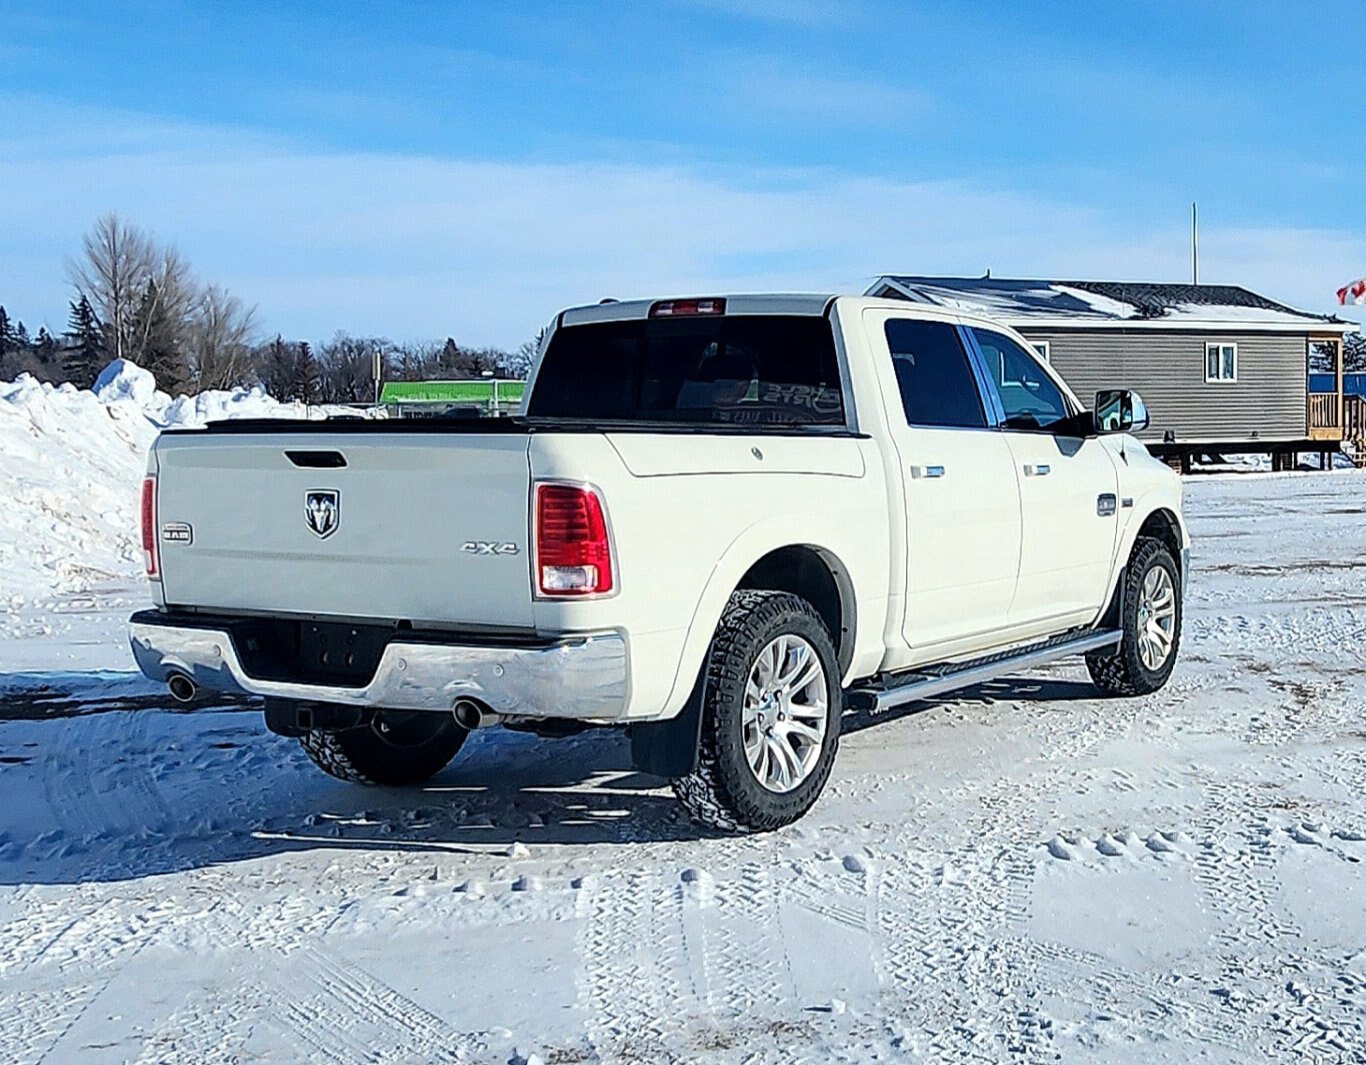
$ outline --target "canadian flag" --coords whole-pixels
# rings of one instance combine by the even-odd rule
[[[1339,305],[1345,305],[1349,299],[1355,304],[1366,304],[1366,279],[1359,279],[1336,291]]]

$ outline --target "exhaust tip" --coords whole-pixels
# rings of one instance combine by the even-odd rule
[[[182,673],[173,673],[168,679],[168,688],[171,695],[175,700],[181,703],[188,703],[194,700],[197,694],[197,686],[191,678]]]
[[[471,731],[496,724],[502,719],[500,715],[491,710],[481,703],[472,699],[458,699],[453,706],[453,714],[457,723],[467,731]]]

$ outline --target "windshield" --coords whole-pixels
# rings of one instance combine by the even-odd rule
[[[570,326],[555,332],[541,364],[527,410],[527,417],[592,421],[779,426],[844,426],[845,414],[831,324],[824,317],[739,315],[621,321]]]

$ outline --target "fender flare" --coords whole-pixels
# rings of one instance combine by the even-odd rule
[[[693,610],[676,673],[666,706],[676,706],[691,690],[705,660],[706,652],[727,603],[746,573],[763,557],[783,548],[800,547],[815,551],[830,568],[840,595],[842,616],[849,633],[844,642],[852,649],[857,629],[857,605],[852,578],[838,551],[829,546],[829,538],[816,522],[795,527],[790,514],[761,520],[742,531],[727,547],[715,564]],[[848,654],[841,654],[841,664],[847,668]],[[840,645],[840,633],[831,635]]]
[[[1184,586],[1187,579],[1185,549],[1190,545],[1190,537],[1182,513],[1179,499],[1174,503],[1166,492],[1154,488],[1134,501],[1134,518],[1128,523],[1116,548],[1109,585],[1111,593],[1099,617],[1102,622],[1112,613],[1128,566],[1128,562],[1143,527],[1152,516],[1160,512],[1165,512],[1176,528],[1182,550],[1178,554],[1176,560]]]

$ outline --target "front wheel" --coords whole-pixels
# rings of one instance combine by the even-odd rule
[[[712,642],[704,678],[702,731],[697,765],[691,773],[672,782],[675,793],[696,822],[725,831],[767,831],[796,821],[815,803],[829,776],[838,745],[842,699],[835,649],[822,619],[805,600],[787,593],[745,590],[732,595]]]
[[[300,737],[301,745],[314,763],[330,775],[349,782],[372,785],[406,786],[424,782],[445,767],[458,753],[469,733],[449,715],[433,712],[382,711],[376,711],[366,724],[338,731],[311,730]]]
[[[1156,691],[1165,685],[1174,667],[1180,642],[1183,611],[1179,568],[1169,549],[1160,541],[1144,538],[1135,544],[1126,573],[1121,609],[1122,639],[1118,646],[1106,653],[1095,653],[1085,656],[1088,670],[1095,684],[1106,694],[1126,696],[1144,695]]]

